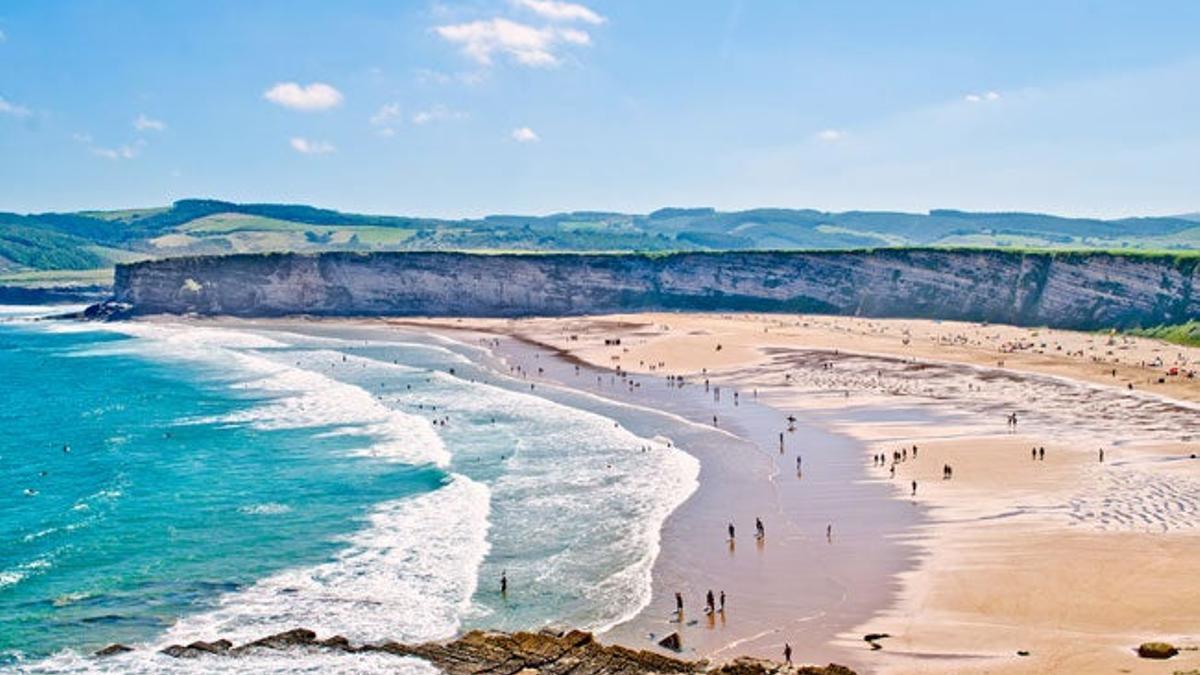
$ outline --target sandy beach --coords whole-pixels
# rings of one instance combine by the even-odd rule
[[[527,372],[526,376],[569,381],[572,360],[609,373],[613,383],[603,396],[637,398],[647,384],[679,377],[702,396],[672,413],[702,425],[713,411],[729,424],[715,428],[752,447],[702,459],[701,485],[726,484],[705,508],[702,489],[665,524],[663,550],[655,570],[655,599],[644,615],[609,632],[608,638],[644,647],[650,634],[669,628],[666,584],[684,585],[690,613],[704,587],[738,589],[724,624],[684,626],[688,648],[717,659],[742,653],[769,656],[787,639],[805,660],[840,659],[866,672],[1096,672],[1169,673],[1197,668],[1200,588],[1189,577],[1200,550],[1200,464],[1197,438],[1200,350],[1122,336],[947,322],[770,315],[644,314],[560,319],[399,322],[458,333],[467,330],[517,338],[502,356],[511,363],[558,354],[564,371]],[[793,549],[785,553],[773,530],[758,558],[740,555],[751,529],[740,524],[737,554],[728,565],[692,549],[719,537],[725,518],[752,519],[757,481],[780,491],[772,499]],[[1166,664],[1137,658],[1137,644],[1164,639],[1184,649]],[[852,588],[815,618],[802,611],[835,585],[831,577]],[[893,556],[887,563],[854,568],[874,542]],[[797,432],[785,432],[784,454],[774,453],[783,415],[794,415]],[[887,633],[876,651],[861,638],[868,633]],[[680,531],[683,522],[705,522],[704,533]],[[796,476],[795,454],[803,454],[803,478]]]

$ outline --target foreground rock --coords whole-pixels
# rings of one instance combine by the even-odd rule
[[[1157,659],[1162,660],[1171,658],[1178,654],[1178,649],[1169,643],[1159,642],[1148,642],[1140,645],[1137,651],[1139,657],[1149,659]]]
[[[451,642],[408,645],[392,642],[354,646],[341,635],[319,641],[313,631],[299,628],[235,647],[228,640],[168,646],[162,653],[176,658],[215,657],[234,658],[263,651],[298,650],[356,653],[386,653],[423,659],[451,675],[483,673],[601,675],[704,673],[716,675],[855,675],[853,670],[834,664],[823,666],[791,666],[758,659],[740,658],[728,664],[713,666],[706,661],[690,661],[615,645],[602,645],[589,633],[581,631],[558,633],[552,631],[507,633],[472,631]],[[97,656],[109,656],[127,651],[127,647],[114,645],[98,652]]]

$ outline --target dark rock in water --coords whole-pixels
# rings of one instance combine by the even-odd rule
[[[676,651],[681,651],[682,647],[681,638],[677,632],[673,632],[658,642],[659,646]]]
[[[256,649],[273,649],[277,650],[316,645],[316,635],[313,631],[302,628],[298,628],[269,636],[261,639],[238,647],[233,651],[238,653]]]
[[[96,652],[95,651],[95,656],[104,657],[133,651],[133,648],[118,643],[114,643]]]
[[[318,642],[319,645],[325,648],[342,650],[345,651],[354,651],[348,639],[341,635],[337,635]]]
[[[178,658],[194,658],[208,654],[222,654],[231,649],[233,645],[230,641],[222,639],[212,642],[196,641],[186,646],[176,645],[172,645],[162,650],[161,653]]]
[[[484,672],[521,674],[622,675],[672,674],[681,673],[735,675],[854,675],[853,671],[835,664],[827,666],[788,666],[769,661],[745,658],[714,668],[706,661],[688,661],[648,651],[597,643],[590,633],[579,631],[557,632],[550,631],[509,633],[472,631],[451,642],[407,645],[391,641],[354,647],[345,637],[337,636],[318,641],[314,632],[304,629],[295,629],[233,648],[224,640],[212,643],[194,643],[186,647],[172,646],[162,652],[171,656],[186,657],[207,653],[234,658],[255,650],[284,650],[297,648],[350,653],[384,653],[423,659],[449,675],[471,675]],[[668,639],[681,646],[678,634],[673,634]]]
[[[71,318],[92,321],[103,321],[118,320],[130,317],[133,307],[128,303],[107,300],[101,303],[90,305],[78,314],[66,315],[60,318]]]
[[[1142,658],[1164,660],[1178,655],[1178,649],[1169,643],[1161,642],[1148,642],[1140,645],[1137,650],[1138,656]]]

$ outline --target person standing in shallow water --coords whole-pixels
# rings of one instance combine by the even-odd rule
[[[706,613],[710,614],[714,613],[716,609],[715,604],[715,599],[713,591],[709,589],[706,595]]]
[[[506,596],[507,592],[508,582],[505,569],[502,573],[500,580],[500,591],[502,596]]]

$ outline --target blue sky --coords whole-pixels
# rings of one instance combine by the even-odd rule
[[[363,212],[448,216],[588,210],[646,211],[662,206],[704,205],[727,209],[763,206],[924,211],[933,208],[1040,211],[1084,215],[1166,214],[1200,210],[1200,2],[900,2],[590,0],[581,4],[553,0],[227,1],[5,0],[0,12],[0,210],[33,211],[161,205],[182,197],[304,203]]]

